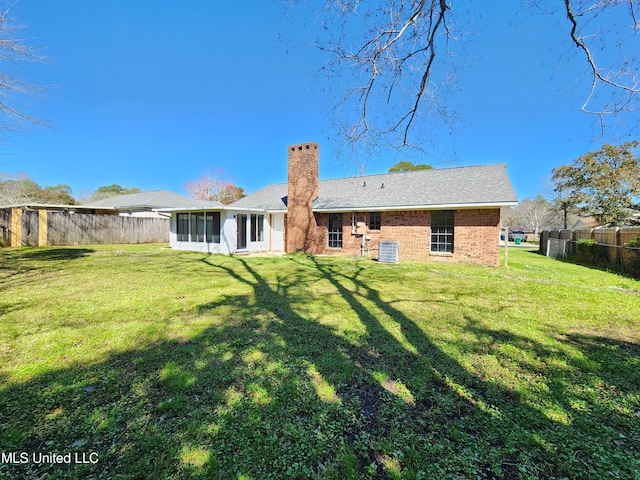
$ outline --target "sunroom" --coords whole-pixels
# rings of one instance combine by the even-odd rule
[[[227,254],[284,249],[284,242],[278,240],[283,238],[284,222],[261,209],[231,209],[225,205],[214,209],[193,208],[189,209],[161,209],[157,210],[171,214],[170,229],[170,245],[171,249]]]

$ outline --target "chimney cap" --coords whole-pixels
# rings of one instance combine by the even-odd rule
[[[290,145],[289,148],[291,151],[300,150],[307,149],[305,150],[314,149],[319,149],[318,145],[314,142],[306,142],[304,143]]]

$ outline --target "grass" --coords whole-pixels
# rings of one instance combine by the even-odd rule
[[[0,251],[0,448],[0,477],[61,479],[304,478],[522,478],[640,478],[640,282],[617,275],[551,260],[523,250],[509,251],[510,269],[435,263],[381,264],[365,259],[292,256],[281,258],[246,258],[175,252],[156,245],[5,249]],[[34,455],[54,453],[95,460],[91,462],[36,463]],[[10,452],[26,455],[26,463],[8,461]]]

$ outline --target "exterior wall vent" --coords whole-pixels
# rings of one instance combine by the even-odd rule
[[[394,264],[399,262],[399,242],[380,241],[378,245],[379,249],[378,256],[378,261],[384,263],[394,263]]]

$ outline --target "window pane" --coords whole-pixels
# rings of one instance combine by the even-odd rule
[[[431,214],[431,252],[444,252],[453,253],[454,233],[454,221],[455,211],[433,211]]]
[[[342,214],[328,214],[328,248],[342,248]]]
[[[196,223],[196,236],[195,241],[200,242],[204,242],[205,240],[204,236],[205,230],[205,214],[203,213],[196,213],[195,216],[197,220]]]
[[[221,241],[221,216],[220,212],[214,212],[210,214],[213,218],[213,242],[216,243],[220,243]]]
[[[258,237],[257,230],[257,215],[253,214],[251,214],[250,223],[250,227],[251,231],[250,232],[250,241],[254,242],[257,241],[257,235]]]
[[[381,224],[381,212],[370,212],[369,215],[369,229],[372,230],[380,230]]]
[[[264,215],[258,215],[257,218],[257,240],[261,242],[264,241]]]
[[[196,233],[197,229],[196,215],[194,214],[190,214],[190,234],[189,241],[193,242],[197,242],[197,237]]]
[[[189,214],[185,213],[177,213],[177,241],[188,241],[189,237]]]
[[[220,212],[207,212],[206,215],[206,243],[220,243]]]

